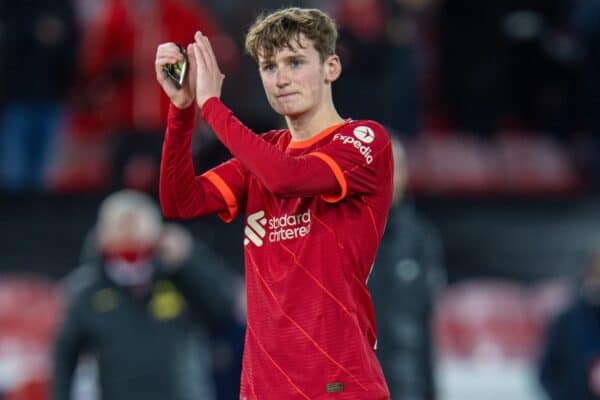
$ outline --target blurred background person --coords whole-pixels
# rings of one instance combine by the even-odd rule
[[[70,0],[28,0],[24,1],[0,1],[0,109],[0,189],[12,192],[19,191],[41,191],[45,189],[46,173],[54,141],[63,115],[65,98],[74,81],[78,44],[78,34],[73,7]]]
[[[579,78],[581,59],[569,26],[569,0],[537,0],[515,1],[495,0],[483,2],[474,2],[466,0],[445,0],[440,2],[437,18],[439,57],[440,97],[451,130],[493,138],[499,131],[508,130],[533,133],[540,130],[565,139],[578,130],[578,121],[581,117],[580,106],[582,82]]]
[[[426,66],[428,54],[425,31],[427,25],[423,19],[434,1],[430,0],[386,0],[384,3],[386,7],[385,30],[387,39],[390,45],[384,87],[386,99],[384,121],[404,137],[414,137],[424,128],[426,104],[428,97],[423,91],[426,86],[428,70]]]
[[[586,125],[591,135],[587,146],[585,158],[586,172],[592,181],[595,189],[600,188],[600,112],[600,73],[600,0],[576,0],[572,2],[573,6],[571,16],[574,31],[578,38],[583,50],[583,62],[582,75],[585,83],[582,95],[583,101],[582,108]]]
[[[584,268],[579,289],[571,304],[554,319],[547,330],[545,344],[541,355],[540,372],[540,380],[543,387],[550,400],[563,400],[572,399],[585,400],[600,399],[600,253],[596,251]]]
[[[169,41],[185,45],[191,41],[195,31],[200,30],[215,43],[216,54],[228,74],[235,69],[239,55],[236,45],[202,1],[196,0],[104,0],[102,5],[88,21],[84,31],[78,99],[75,103],[76,111],[80,117],[87,114],[87,123],[110,136],[112,144],[111,180],[114,187],[133,186],[149,191],[156,186],[162,139],[168,107],[168,99],[161,92],[148,65],[153,63],[156,44]],[[143,184],[138,178],[143,175]]]
[[[87,262],[69,276],[67,283],[69,305],[56,339],[54,363],[53,396],[55,400],[71,399],[74,372],[80,355],[91,354],[97,361],[99,398],[108,400],[131,399],[215,399],[215,394],[211,371],[211,363],[207,329],[220,321],[225,321],[233,315],[235,283],[222,261],[203,246],[194,245],[192,236],[182,227],[172,224],[163,224],[159,208],[149,197],[130,189],[112,194],[101,204],[95,229],[88,239],[83,256]]]
[[[423,104],[425,96],[420,91],[421,87],[424,47],[419,39],[420,23],[423,15],[431,4],[431,0],[340,0],[328,5],[332,10],[340,27],[339,51],[346,80],[338,82],[334,86],[336,98],[340,98],[338,107],[342,116],[354,118],[368,117],[377,120],[394,129],[403,136],[415,136],[423,126],[424,113]],[[315,2],[315,7],[321,7],[320,2]],[[372,96],[373,91],[377,91],[378,96]],[[360,100],[369,98],[368,102]]]
[[[386,78],[390,75],[392,66],[390,62],[393,48],[386,33],[386,8],[383,0],[341,0],[335,3],[334,15],[339,26],[338,50],[343,68],[344,78],[332,86],[336,100],[336,107],[344,118],[351,118],[356,119],[367,118],[380,121],[385,125],[389,125],[389,119],[386,113],[388,98],[383,95],[373,96],[375,88],[384,88]]]
[[[377,355],[380,360],[392,398],[396,400],[430,400],[436,398],[434,345],[432,320],[436,296],[445,285],[446,275],[443,263],[443,253],[441,239],[435,227],[418,214],[414,206],[405,196],[405,189],[407,181],[407,166],[403,147],[398,140],[392,140],[394,159],[394,189],[393,200],[386,228],[369,281],[376,312],[378,337],[377,344]]]

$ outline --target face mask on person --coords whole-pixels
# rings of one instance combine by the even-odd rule
[[[154,249],[124,249],[116,251],[107,251],[103,252],[104,266],[107,276],[116,284],[125,287],[139,287],[146,286],[152,279],[155,271],[154,262]]]

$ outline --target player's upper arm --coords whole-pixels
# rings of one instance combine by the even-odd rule
[[[331,137],[331,141],[325,146],[308,154],[320,159],[329,166],[339,185],[339,191],[334,195],[323,196],[324,200],[331,202],[336,202],[354,194],[370,194],[385,191],[391,191],[393,168],[393,160],[390,139],[384,128],[379,124],[373,121],[357,121],[347,125]]]

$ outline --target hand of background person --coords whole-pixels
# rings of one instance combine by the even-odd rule
[[[196,82],[195,86],[196,92],[196,100],[200,109],[206,101],[212,97],[220,97],[224,78],[219,67],[212,47],[207,37],[200,32],[196,32],[194,39],[196,41],[192,44],[193,50],[189,52],[190,59],[194,59]]]
[[[155,68],[157,80],[171,101],[177,108],[182,109],[189,107],[194,101],[196,90],[196,69],[194,57],[189,56],[192,52],[192,44],[188,45],[187,51],[188,55],[188,61],[187,74],[184,79],[181,89],[177,89],[175,85],[171,80],[163,69],[163,65],[174,64],[184,59],[183,55],[176,44],[172,42],[167,42],[159,45],[157,49],[155,63]]]

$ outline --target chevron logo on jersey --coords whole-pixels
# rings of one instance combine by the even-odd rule
[[[244,236],[245,234],[244,243],[245,246],[251,242],[258,247],[260,247],[264,244],[263,239],[266,234],[265,226],[267,222],[264,210],[261,210],[248,216],[247,220],[247,224],[244,230]]]

